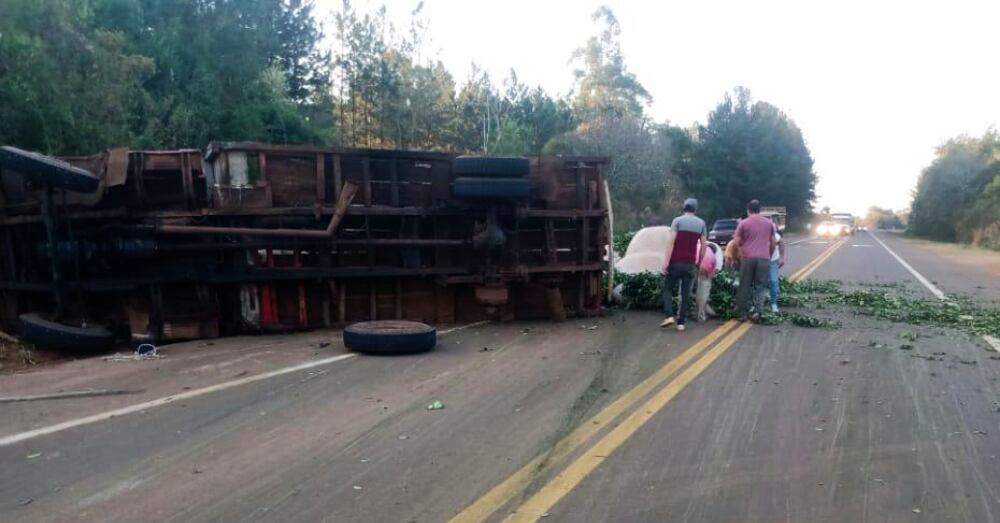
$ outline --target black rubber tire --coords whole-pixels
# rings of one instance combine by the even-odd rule
[[[517,199],[524,199],[528,197],[530,188],[528,180],[523,178],[467,178],[456,178],[453,183],[453,196],[461,198]]]
[[[436,344],[436,329],[426,324],[418,322],[397,320],[382,320],[357,323],[347,326],[343,332],[343,340],[346,347],[360,353],[378,355],[399,355],[421,353],[433,349]]]
[[[0,168],[16,171],[35,183],[81,193],[94,193],[98,189],[99,179],[87,170],[73,166],[68,163],[54,158],[8,146],[1,146],[0,151]]]
[[[508,178],[527,177],[530,173],[530,163],[528,159],[523,157],[499,157],[477,156],[458,156],[453,163],[453,172],[455,176],[460,177],[464,176],[497,178]]]
[[[18,316],[18,323],[20,338],[25,342],[44,347],[63,350],[85,352],[106,350],[112,347],[114,339],[112,333],[107,329],[98,325],[92,325],[85,327],[73,326],[53,321],[38,313],[28,313]]]

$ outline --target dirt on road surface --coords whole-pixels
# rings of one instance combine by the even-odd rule
[[[635,522],[1000,521],[1000,357],[975,336],[949,327],[902,325],[832,307],[812,312],[840,323],[837,329],[710,322],[691,325],[686,332],[658,329],[658,313],[617,311],[603,318],[552,323],[488,323],[442,332],[436,352],[391,358],[351,355],[334,331],[171,345],[160,360],[117,362],[88,359],[0,378],[0,396],[78,389],[128,389],[127,395],[0,404],[0,509],[5,521],[594,521]],[[975,290],[986,301],[993,291],[993,277],[886,234],[859,233],[845,242],[801,241],[789,246],[786,275],[805,269],[811,279],[842,281],[847,288],[891,284],[914,296],[936,297],[889,249],[947,294]]]

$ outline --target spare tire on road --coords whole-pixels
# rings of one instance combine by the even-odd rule
[[[41,314],[35,313],[26,313],[19,316],[18,327],[21,340],[36,345],[49,348],[83,352],[107,350],[111,348],[114,340],[112,333],[101,325],[71,325],[54,321]]]
[[[492,177],[527,177],[530,173],[530,163],[528,159],[523,157],[499,157],[477,156],[458,156],[453,162],[453,172],[455,176]]]
[[[21,173],[27,179],[39,184],[81,193],[93,193],[97,191],[99,184],[99,179],[90,172],[58,159],[8,146],[1,146],[0,151],[0,167]]]
[[[421,353],[431,350],[436,344],[436,329],[426,324],[412,321],[394,320],[381,320],[357,323],[348,326],[344,329],[343,338],[346,347],[360,353],[379,355],[395,355]]]

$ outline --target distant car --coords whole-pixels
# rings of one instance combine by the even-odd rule
[[[851,234],[850,227],[846,224],[835,221],[823,221],[815,229],[815,234],[820,237],[829,238],[837,238]]]
[[[835,213],[831,215],[832,220],[837,223],[845,226],[847,230],[847,234],[853,235],[856,230],[856,224],[853,215],[846,213]]]
[[[721,246],[727,245],[733,238],[738,223],[738,219],[719,219],[721,220],[716,220],[708,234],[708,240],[714,242]]]

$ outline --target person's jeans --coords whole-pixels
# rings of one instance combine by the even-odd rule
[[[772,306],[777,306],[778,302],[779,288],[779,262],[775,260],[771,260],[769,268],[770,290],[770,298]]]
[[[751,308],[758,314],[762,311],[768,287],[768,276],[770,260],[765,258],[745,258],[741,261],[740,270],[740,281],[737,293],[737,306],[738,316],[744,320],[750,314]]]
[[[715,314],[708,303],[711,291],[713,278],[699,273],[697,278],[696,299],[697,321],[706,321],[708,313]]]
[[[665,279],[663,290],[663,305],[665,316],[670,317],[674,316],[673,305],[673,296],[678,283],[680,283],[680,301],[677,319],[677,324],[684,324],[690,307],[690,296],[692,287],[697,271],[697,267],[690,263],[676,262],[669,265]]]

